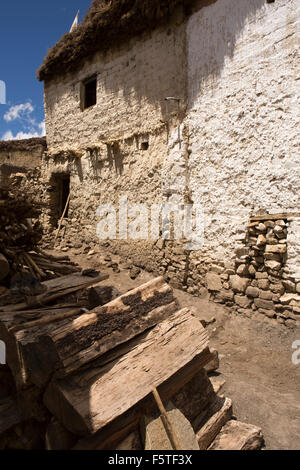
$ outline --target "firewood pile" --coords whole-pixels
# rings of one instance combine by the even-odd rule
[[[11,188],[10,192],[1,190],[0,195],[0,294],[5,292],[10,287],[16,295],[21,293],[34,294],[41,288],[40,281],[46,280],[54,278],[79,271],[79,268],[74,265],[67,257],[54,257],[42,251],[40,247],[43,233],[41,225],[39,221],[40,209],[36,202],[26,196],[19,190],[15,188]]]
[[[160,449],[214,449],[223,448],[256,449],[261,447],[263,440],[260,429],[232,420],[232,404],[230,399],[218,395],[206,371],[216,369],[215,354],[210,350],[207,331],[192,310],[180,307],[172,289],[161,277],[153,280],[121,295],[113,286],[99,284],[109,276],[88,270],[81,273],[74,273],[41,282],[43,293],[0,307],[0,339],[6,344],[6,365],[0,366],[1,383],[6,383],[0,394],[0,448],[51,449],[115,449],[119,450]]]

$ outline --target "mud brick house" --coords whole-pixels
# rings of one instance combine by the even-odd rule
[[[109,249],[156,273],[164,274],[171,283],[199,296],[208,288],[217,302],[224,302],[242,314],[251,315],[254,310],[288,325],[299,323],[300,275],[299,143],[300,41],[300,4],[298,0],[185,0],[109,1],[94,1],[82,24],[74,31],[65,35],[49,52],[37,75],[44,84],[48,152],[43,169],[53,183],[61,180],[65,192],[71,194],[66,237],[77,242],[99,242],[96,231],[98,221],[97,210],[100,204],[113,204],[118,207],[120,196],[127,196],[128,203],[159,204],[164,202],[198,204],[204,211],[204,242],[199,250],[186,250],[185,242],[159,239],[136,240],[120,239],[105,241]]]
[[[10,177],[16,175],[24,176],[36,172],[37,168],[41,166],[42,162],[42,159],[47,147],[46,138],[34,138],[30,139],[11,141],[0,141],[0,186],[4,188],[8,186]]]

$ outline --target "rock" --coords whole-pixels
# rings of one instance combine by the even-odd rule
[[[209,450],[257,450],[261,449],[264,441],[261,429],[255,426],[251,425],[235,420],[230,420],[221,430],[221,431],[209,448]]]
[[[259,313],[260,313],[268,317],[269,318],[274,318],[275,316],[275,312],[272,310],[258,308],[260,309],[258,309]]]
[[[256,279],[260,280],[261,279],[268,279],[268,274],[265,272],[256,272]]]
[[[300,295],[295,294],[291,293],[289,293],[284,295],[280,298],[280,300],[281,304],[285,305],[290,303],[291,301],[295,300],[299,302],[300,302]]]
[[[222,377],[218,376],[211,376],[210,379],[210,381],[213,387],[215,393],[218,394],[223,387],[226,383],[226,382]]]
[[[296,291],[296,287],[295,283],[289,280],[283,280],[282,283],[285,289],[288,293],[295,293]]]
[[[253,301],[246,296],[235,295],[234,299],[236,304],[240,306],[241,307],[246,308],[250,306],[252,302]]]
[[[266,300],[272,300],[274,295],[273,292],[269,291],[260,290],[259,294],[259,298]]]
[[[237,274],[240,275],[247,275],[249,274],[248,267],[246,264],[242,264],[238,267],[237,272]]]
[[[233,275],[231,276],[230,277],[230,285],[234,292],[237,292],[244,293],[250,282],[250,279],[246,278],[243,278],[237,275]]]
[[[280,263],[281,265],[282,259],[282,255],[275,253],[264,253],[264,259],[268,261],[269,260],[276,261]]]
[[[287,245],[285,244],[279,244],[275,245],[266,245],[265,250],[266,253],[275,253],[282,254],[286,253],[287,249]]]
[[[275,224],[275,222],[270,220],[266,221],[264,223],[267,228],[274,228]]]
[[[296,288],[296,292],[300,294],[300,283],[297,283]]]
[[[145,437],[145,441],[144,450],[173,450],[172,446],[165,430],[161,417],[157,415],[153,417],[145,417],[142,421],[142,433]],[[199,446],[193,429],[190,423],[184,415],[176,408],[172,402],[168,402],[166,409],[169,420],[173,428],[182,447],[182,450],[199,450]]]
[[[259,297],[259,292],[260,292],[258,288],[257,287],[253,287],[249,286],[246,290],[246,295],[249,297],[255,298]]]
[[[219,292],[218,297],[222,299],[224,300],[222,301],[232,301],[234,298],[234,292],[231,290],[227,290],[223,289]]]
[[[256,274],[256,270],[254,266],[252,265],[250,265],[248,269],[249,271],[249,273],[251,276],[255,276]]]
[[[137,267],[132,267],[130,271],[130,278],[133,280],[137,278],[141,272],[141,269]]]
[[[268,260],[264,262],[266,263],[265,264],[266,268],[276,271],[279,271],[281,269],[282,265],[280,262],[273,260]]]
[[[5,279],[8,274],[9,274],[10,268],[9,264],[5,256],[0,253],[0,280],[1,280]]]
[[[265,300],[260,298],[256,298],[255,300],[254,298],[254,303],[257,308],[259,308],[269,310],[274,310],[275,307],[273,302],[269,300]]]
[[[260,222],[258,226],[256,226],[256,230],[258,230],[260,232],[266,232],[267,230],[267,228],[265,224],[261,223]]]
[[[206,279],[207,289],[210,291],[220,291],[222,288],[222,283],[221,279],[219,275],[213,272],[210,272],[206,274]]]
[[[258,285],[259,288],[265,290],[269,288],[269,280],[267,279],[261,279],[257,281]]]
[[[262,246],[266,245],[267,241],[265,237],[263,236],[265,235],[260,234],[262,235],[259,235],[257,239],[257,243],[256,243],[258,247],[262,247]]]
[[[204,367],[207,373],[211,373],[217,371],[219,368],[220,364],[219,359],[219,355],[217,350],[213,348],[210,348],[210,352],[212,353],[213,357],[213,359]]]

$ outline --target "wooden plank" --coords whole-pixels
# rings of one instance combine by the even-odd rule
[[[232,416],[232,404],[231,400],[227,398],[223,399],[217,396],[217,399],[211,408],[211,415],[207,420],[201,427],[197,434],[197,438],[200,450],[206,450],[228,420],[230,420]]]
[[[15,336],[18,346],[23,371],[29,376],[35,385],[42,386],[45,380],[49,380],[49,375],[56,370],[56,375],[64,376],[70,373],[114,348],[140,334],[168,317],[178,309],[178,304],[174,298],[172,288],[160,277],[149,282],[127,293],[105,305],[85,314],[80,315],[71,322],[64,322],[57,325],[49,323],[46,327],[41,326],[34,328],[30,328],[19,326]]]
[[[250,218],[251,222],[260,221],[273,220],[271,221],[277,220],[281,220],[291,218],[296,218],[300,217],[300,212],[293,212],[291,213],[286,213],[270,214],[264,213],[266,214],[262,214],[255,216],[251,216]]]
[[[44,293],[33,298],[28,301],[17,304],[0,307],[0,312],[13,312],[20,311],[28,309],[28,307],[32,308],[44,306],[55,300],[67,295],[75,292],[78,290],[86,288],[104,280],[108,279],[108,274],[101,274],[95,278],[85,278],[79,275],[78,277],[81,277],[81,282],[78,281],[75,286],[65,288],[65,282],[61,283],[56,288],[52,287],[51,289]]]
[[[87,437],[80,440],[74,448],[76,450],[114,450],[119,443],[131,432],[138,427],[142,416],[145,414],[150,415],[157,412],[151,394],[124,414],[103,428],[93,435]],[[210,359],[211,355],[208,348],[201,354],[197,356],[189,363],[181,369],[180,369],[169,379],[164,382],[158,389],[162,400],[167,401],[175,396],[179,396],[182,390],[190,384],[198,374],[203,372],[203,368]]]
[[[159,388],[176,374],[194,360],[203,358],[204,366],[211,357],[208,346],[208,334],[189,309],[183,309],[176,313],[139,339],[127,344],[129,351],[115,360],[108,362],[101,367],[79,372],[64,379],[57,379],[50,384],[45,394],[44,400],[47,407],[70,431],[78,434],[95,433],[110,424],[130,410],[131,420],[137,418],[131,410],[149,396],[153,407],[152,389],[157,387],[161,396],[165,400],[164,391]],[[175,382],[172,390],[169,385],[168,394],[173,395],[178,389]],[[180,383],[180,389],[184,384],[176,376]],[[144,408],[139,413],[145,413]]]

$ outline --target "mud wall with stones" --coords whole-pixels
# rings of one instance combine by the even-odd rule
[[[126,241],[101,241],[106,248],[157,274],[163,274],[175,287],[182,287],[195,295],[201,295],[208,290],[217,302],[224,302],[241,313],[250,315],[254,310],[288,324],[297,321],[299,301],[299,219],[295,215],[299,209],[299,171],[297,147],[299,140],[299,106],[297,102],[299,90],[299,3],[294,0],[277,0],[270,4],[263,0],[221,0],[194,12],[184,25],[177,17],[169,29],[157,31],[104,56],[98,55],[77,74],[46,83],[45,90],[46,122],[50,154],[45,166],[47,180],[54,173],[69,173],[71,178],[71,197],[69,218],[64,230],[65,243],[71,246],[98,243],[96,227],[99,220],[96,213],[100,204],[111,203],[117,208],[120,196],[127,196],[129,203],[171,202],[176,204],[197,203],[204,211],[204,244],[198,251],[186,251],[185,243],[162,240]],[[81,112],[80,107],[80,82],[94,73],[98,74],[98,105]],[[257,224],[250,217],[270,213]],[[180,98],[180,103],[164,101],[168,96]],[[146,141],[149,148],[142,149]]]

